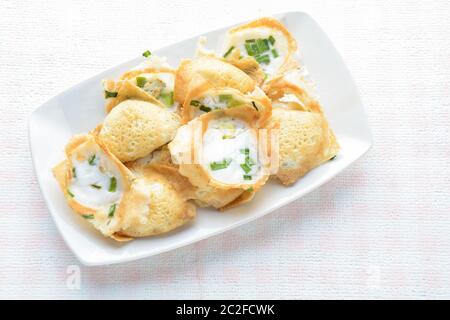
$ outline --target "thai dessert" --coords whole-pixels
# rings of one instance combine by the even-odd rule
[[[148,102],[136,100],[126,100],[113,109],[106,117],[102,125],[98,126],[99,137],[114,155],[123,162],[129,162],[146,156],[156,149],[172,140],[180,124],[180,116],[158,106]]]
[[[223,211],[254,200],[255,194],[268,183],[293,184],[314,168],[336,157],[339,147],[335,134],[327,121],[319,98],[305,66],[297,59],[298,47],[295,39],[282,23],[272,18],[262,18],[230,29],[224,36],[224,40],[216,50],[206,50],[206,38],[201,37],[195,56],[180,61],[177,67],[170,66],[164,57],[159,57],[146,51],[142,62],[130,70],[126,70],[116,79],[103,80],[106,116],[90,133],[72,136],[65,148],[65,158],[53,168],[53,173],[69,207],[104,236],[123,242],[137,238],[161,235],[188,227],[197,215],[197,207],[209,207]]]

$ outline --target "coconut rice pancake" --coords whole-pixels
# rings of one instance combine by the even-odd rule
[[[199,189],[198,195],[202,195],[197,200],[206,205],[211,205],[217,208],[221,208],[235,200],[245,192],[251,192],[256,191],[265,184],[269,176],[269,171],[260,152],[258,135],[251,112],[236,108],[237,109],[225,110],[205,114],[193,120],[179,129],[173,141],[168,145],[174,162],[179,165],[179,172],[188,178],[191,183]],[[223,199],[217,199],[213,196],[219,192],[228,195]]]
[[[175,100],[184,105],[186,98],[191,90],[195,90],[195,88],[206,86],[210,88],[231,88],[236,89],[243,93],[247,93],[253,91],[257,83],[244,72],[231,64],[226,62],[221,59],[207,56],[191,60],[182,60],[176,73],[175,90]]]
[[[80,135],[72,138],[66,148],[66,159],[53,168],[53,172],[66,198],[68,205],[104,235],[119,240],[128,240],[116,233],[120,230],[124,211],[122,200],[130,188],[133,175],[106,147],[95,135]]]
[[[161,70],[145,69],[147,70],[132,71],[122,77],[124,78],[118,83],[120,84],[105,82],[105,86],[109,85],[115,88],[119,85],[117,96],[108,103],[106,107],[107,111],[110,111],[121,102],[128,99],[137,99],[153,103],[165,108],[173,112],[179,111],[178,110],[179,103],[174,100],[174,92],[175,72],[171,70],[159,71]]]
[[[295,40],[288,30],[279,22],[272,18],[262,18],[234,28],[227,33],[223,51],[223,56],[241,57],[253,57],[258,63],[267,77],[269,79],[279,74],[282,74],[298,65],[294,58],[297,51],[297,45]]]
[[[179,116],[157,105],[148,102],[136,100],[126,100],[114,108],[106,117],[99,131],[99,137],[109,149],[120,161],[125,162],[132,161],[146,156],[156,149],[170,141],[174,136],[180,124],[180,120]]]
[[[173,230],[191,221],[196,216],[196,206],[188,200],[187,187],[189,184],[186,179],[178,174],[177,170],[171,167],[161,167],[145,166],[143,167],[136,167],[134,172],[137,177],[133,182],[130,190],[126,195],[123,201],[123,207],[126,214],[122,222],[122,227],[119,234],[126,237],[141,237],[159,235]],[[180,177],[175,178],[176,174]]]
[[[309,171],[323,163],[333,158],[339,150],[339,146],[333,133],[322,114],[318,113],[280,108],[273,109],[272,117],[268,126],[269,128],[275,126],[279,128],[279,168],[275,176],[283,185],[289,185],[295,182]]]
[[[105,109],[108,113],[118,104],[128,99],[136,99],[150,102],[169,109],[170,111],[177,112],[179,105],[174,99],[175,75],[175,71],[165,62],[165,58],[154,56],[149,56],[145,61],[133,69],[124,73],[118,81],[110,79],[103,81],[104,92],[106,101]]]

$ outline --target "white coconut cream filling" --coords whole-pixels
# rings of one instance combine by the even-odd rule
[[[91,152],[84,151],[82,155],[74,154],[71,158],[73,172],[72,173],[72,179],[69,186],[68,192],[77,202],[87,207],[100,210],[105,208],[112,217],[114,214],[108,211],[116,208],[110,208],[119,202],[123,194],[123,182],[119,171],[113,163],[99,150],[90,150]]]
[[[258,146],[255,132],[249,127],[247,123],[241,120],[229,117],[212,120],[208,123],[208,127],[203,136],[202,164],[213,178],[218,181],[225,184],[251,184],[258,180],[261,176],[261,166],[258,160]]]
[[[244,29],[227,35],[226,45],[223,51],[224,57],[236,48],[239,48],[241,55],[245,57],[252,56],[256,59],[265,73],[269,76],[276,74],[281,66],[284,62],[289,52],[288,42],[284,35],[281,31],[266,27],[259,27],[255,28]]]

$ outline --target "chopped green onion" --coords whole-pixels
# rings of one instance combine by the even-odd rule
[[[257,107],[255,102],[253,101],[252,100],[252,104],[254,108],[258,111],[259,111],[258,107]]]
[[[243,175],[244,180],[251,180],[252,178],[252,176],[250,175]]]
[[[242,169],[243,169],[246,174],[250,172],[251,170],[251,169],[248,164],[245,163],[240,165]]]
[[[270,49],[269,44],[267,39],[257,39],[256,44],[257,42],[258,52],[260,54],[269,50]]]
[[[110,98],[117,97],[118,93],[119,92],[113,92],[105,90],[104,92],[105,94],[105,99]]]
[[[237,100],[233,99],[229,102],[228,107],[231,108],[244,104],[243,103],[241,100]]]
[[[219,94],[219,102],[223,102],[226,103],[227,107],[227,108],[231,108],[239,106],[243,104],[244,103],[240,100],[234,98],[232,94]]]
[[[224,169],[228,167],[231,161],[230,159],[225,159],[221,162],[214,162],[210,163],[210,166],[211,170],[215,170],[213,171]]]
[[[245,48],[249,56],[256,56],[258,53],[258,48],[256,44],[257,43],[245,43]]]
[[[272,46],[275,42],[275,39],[271,34],[268,39],[268,40]]]
[[[94,219],[94,215],[92,214],[83,214],[82,217],[86,219]]]
[[[136,77],[136,82],[137,86],[143,88],[147,81],[147,78],[143,77]]]
[[[271,51],[274,58],[277,58],[279,55],[276,49],[272,49]]]
[[[116,204],[114,204],[110,206],[109,210],[108,217],[113,217],[116,210]]]
[[[224,135],[223,134],[222,139],[233,139],[236,137],[232,135]]]
[[[73,178],[76,178],[77,177],[76,168],[74,167],[72,167],[72,174]]]
[[[108,191],[111,192],[115,192],[117,187],[117,179],[115,177],[111,177],[110,179],[110,183]]]
[[[173,92],[169,92],[167,93],[161,93],[160,97],[159,98],[163,103],[165,105],[168,107],[171,107],[174,103],[174,99]]]
[[[146,50],[142,55],[145,57],[149,57],[151,54],[152,53],[148,50]]]
[[[211,108],[203,105],[202,104],[199,108],[200,110],[206,112],[210,112],[211,110]]]
[[[200,106],[200,101],[196,100],[191,100],[190,105],[197,107]]]
[[[254,43],[255,41],[255,39],[248,39],[244,41],[247,43]]]
[[[221,102],[226,103],[227,107],[232,108],[243,104],[244,103],[240,100],[234,99],[233,95],[231,94],[219,94],[219,102]]]
[[[230,94],[219,94],[219,100],[220,102],[224,102],[228,103],[229,101],[233,99],[233,96]]]
[[[228,49],[228,51],[222,56],[225,58],[233,51],[235,47],[233,46]]]
[[[100,189],[102,188],[100,185],[94,184],[89,185],[93,188]]]
[[[245,159],[245,163],[250,166],[256,165],[255,164],[255,162],[248,156],[250,155],[246,155]]]
[[[270,62],[270,58],[268,54],[263,54],[265,55],[260,55],[255,57],[256,61],[260,64],[269,64]]]
[[[254,191],[253,187],[250,187],[245,191],[249,192],[253,192]]]
[[[250,148],[243,148],[245,149],[240,149],[240,153],[247,155],[249,155],[250,150],[248,149]]]
[[[75,197],[75,196],[71,191],[71,190],[67,188],[66,190],[70,197]]]
[[[91,156],[90,156],[88,161],[89,165],[95,165],[95,160],[96,156],[95,154]]]

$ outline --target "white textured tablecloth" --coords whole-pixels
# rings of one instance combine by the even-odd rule
[[[404,0],[368,1],[240,1],[19,1],[1,0],[0,8],[0,298],[391,298],[450,298],[450,5],[448,1],[408,1]],[[306,11],[322,26],[343,56],[355,79],[365,103],[374,138],[374,146],[365,157],[317,191],[259,220],[229,232],[165,254],[126,264],[91,268],[81,266],[80,289],[67,284],[72,267],[80,264],[64,243],[51,219],[39,190],[32,166],[28,144],[27,121],[32,110],[59,92],[109,67],[130,59],[147,48],[156,48],[210,30],[260,15],[293,10]]]

